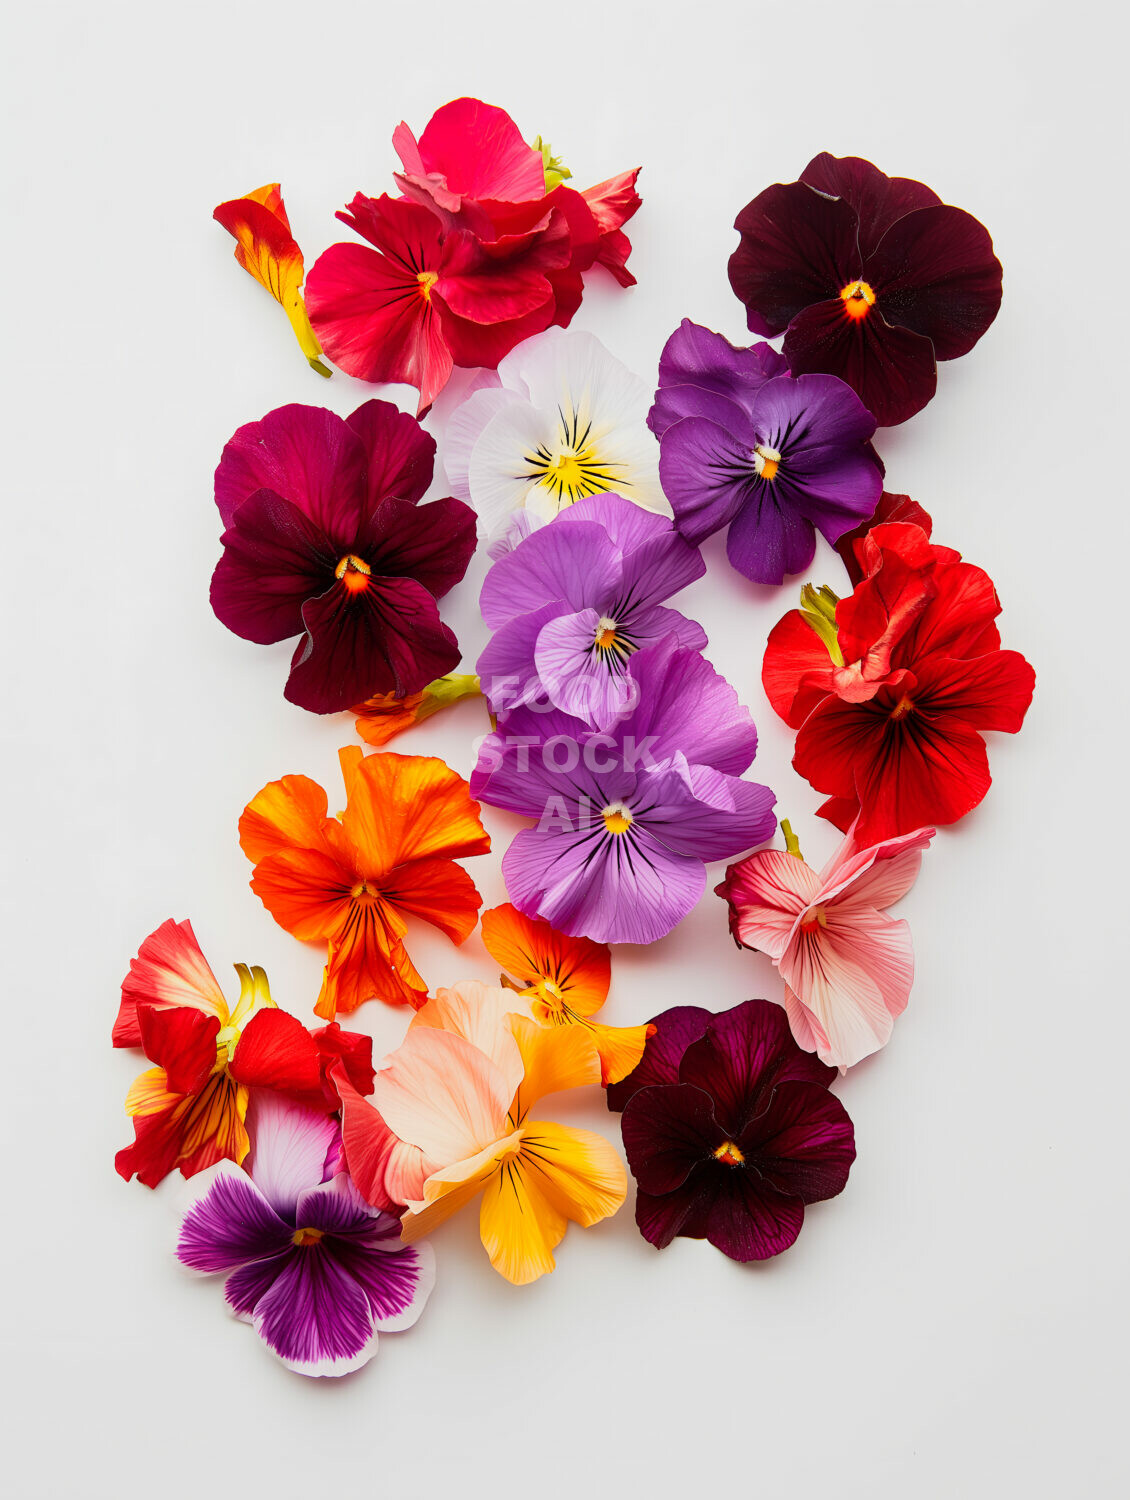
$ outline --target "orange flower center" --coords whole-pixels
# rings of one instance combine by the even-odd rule
[[[866,317],[876,300],[875,292],[869,284],[861,279],[845,285],[840,294],[847,316],[853,320],[860,320]]]
[[[740,1166],[744,1164],[745,1160],[744,1154],[734,1142],[727,1140],[714,1151],[714,1156],[718,1161],[731,1166]]]
[[[295,1246],[304,1247],[316,1244],[323,1238],[324,1232],[316,1228],[308,1227],[297,1229],[292,1236],[292,1242]]]
[[[909,696],[904,694],[891,712],[890,716],[892,720],[897,721],[901,720],[913,711],[915,706],[913,702]]]
[[[781,460],[781,455],[777,450],[761,444],[757,444],[754,450],[753,457],[753,464],[755,472],[759,477],[767,481],[773,481],[777,474]]]
[[[431,290],[438,280],[438,273],[425,271],[418,273],[417,279],[419,284],[420,294],[425,302],[430,302]]]
[[[369,585],[372,569],[359,557],[353,554],[348,554],[341,559],[335,569],[335,577],[344,582],[346,589],[352,593],[363,592]]]
[[[800,925],[801,931],[810,932],[827,926],[827,918],[825,909],[820,905],[809,909]]]

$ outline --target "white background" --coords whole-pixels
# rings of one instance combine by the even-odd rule
[[[135,3],[23,5],[7,22],[4,370],[4,1057],[3,1482],[12,1497],[327,1495],[343,1484],[403,1496],[1063,1496],[1124,1494],[1126,1251],[1126,568],[1125,390],[1127,267],[1122,107],[1126,29],[1100,4],[558,4]],[[989,225],[1006,271],[1002,314],[971,356],[941,367],[937,399],[907,425],[878,437],[892,489],[913,494],[935,517],[937,537],[991,571],[1004,603],[1003,636],[1036,664],[1038,691],[1022,735],[990,745],[995,784],[981,810],[939,838],[901,912],[913,925],[919,979],[890,1046],[837,1086],[856,1123],[859,1155],[844,1196],[811,1210],[797,1246],[771,1265],[744,1269],[691,1240],[657,1254],[638,1237],[630,1212],[564,1240],[556,1274],[522,1290],[495,1276],[479,1246],[473,1210],[436,1234],[440,1281],[421,1322],[344,1383],[291,1376],[223,1308],[221,1283],[189,1280],[172,1258],[180,1180],[155,1193],[115,1177],[112,1153],[132,1135],[120,1102],[141,1061],[108,1045],[120,979],[141,939],[167,916],[190,917],[218,974],[237,959],[266,965],[277,1001],[309,1020],[322,958],[279,929],[249,891],[235,821],[266,780],[301,770],[336,790],[336,747],[353,740],[351,719],[306,716],[281,697],[290,647],[255,648],[224,631],[206,602],[219,542],[211,470],[235,426],[293,399],[351,411],[370,389],[308,372],[281,311],[237,268],[212,206],[277,177],[308,261],[346,232],[331,216],[356,191],[391,189],[391,131],[463,92],[500,104],[565,156],[579,187],[641,162],[644,207],[629,227],[639,287],[624,294],[596,271],[577,321],[650,381],[662,342],[685,314],[741,340],[745,322],[724,275],[738,208],[824,148],[922,179]],[[764,636],[796,594],[745,586],[713,539],[709,574],[678,601],[708,627],[711,657],[753,708],[763,740],[752,774],[772,785],[813,861],[834,844],[758,684]],[[766,961],[734,949],[713,895],[661,945],[616,953],[608,1021],[637,1022],[678,1001],[721,1008],[780,988]],[[475,936],[460,950],[422,928],[410,948],[433,985],[495,972]],[[395,748],[441,754],[466,775],[482,713],[468,704]],[[444,608],[472,661],[481,645],[478,562]],[[498,852],[471,864],[489,903],[504,899],[497,859],[518,822],[486,810]],[[389,1048],[405,1019],[372,1003],[356,1019]],[[617,1134],[598,1097],[558,1113]],[[811,577],[842,587],[840,563],[822,545]]]

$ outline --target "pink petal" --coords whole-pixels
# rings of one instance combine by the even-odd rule
[[[505,1072],[464,1037],[424,1025],[410,1030],[403,1043],[376,1077],[372,1102],[391,1130],[403,1141],[419,1147],[429,1159],[444,1165],[474,1156],[505,1133],[506,1116],[514,1091]]]
[[[435,995],[415,1014],[409,1027],[409,1034],[418,1027],[439,1029],[461,1037],[488,1057],[504,1076],[509,1093],[508,1100],[512,1099],[523,1077],[524,1067],[522,1057],[507,1020],[510,1014],[533,1016],[529,999],[511,990],[474,981],[463,981],[449,988],[438,988]]]
[[[255,1184],[274,1209],[284,1218],[292,1215],[301,1191],[322,1183],[327,1159],[338,1133],[336,1120],[324,1112],[296,1104],[269,1090],[257,1089],[252,1092],[247,1115],[247,1127],[252,1143],[251,1154],[245,1166]]]
[[[726,879],[716,890],[730,903],[735,916],[730,929],[745,946],[764,952],[776,962],[784,956],[799,915],[817,899],[821,884],[814,870],[798,857],[781,850],[765,850],[751,855],[729,868]]]
[[[820,893],[817,900],[820,904],[841,904],[864,905],[882,910],[892,905],[907,893],[917,877],[923,851],[928,848],[937,831],[933,828],[921,828],[856,852],[853,826],[844,841],[820,875]]]

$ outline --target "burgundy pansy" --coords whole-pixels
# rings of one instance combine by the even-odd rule
[[[855,1155],[854,1130],[845,1109],[826,1087],[836,1071],[796,1046],[783,1008],[756,998],[718,1015],[694,1006],[676,1007],[654,1018],[655,1030],[634,1073],[608,1090],[609,1108],[622,1110],[622,1132],[628,1163],[637,1182],[636,1221],[644,1238],[661,1249],[676,1237],[705,1238],[733,1259],[744,1262],[767,1259],[790,1247],[802,1227],[805,1205],[837,1195],[844,1187]]]
[[[936,389],[936,362],[967,354],[994,320],[1002,297],[1002,272],[988,232],[971,214],[943,203],[929,187],[908,178],[889,178],[864,159],[819,154],[795,183],[772,185],[749,203],[734,221],[742,240],[728,262],[731,285],[747,309],[748,329],[766,338],[785,332],[783,352],[793,373],[835,374],[852,386],[881,426],[903,422],[928,403]]]
[[[415,419],[388,403],[372,399],[344,420],[327,410],[300,405],[286,405],[239,429],[226,446],[216,473],[216,501],[224,523],[223,554],[212,577],[211,602],[217,617],[238,636],[266,645],[300,635],[284,696],[299,706],[321,714],[346,709],[378,694],[409,695],[452,670],[461,658],[455,635],[440,621],[437,603],[463,576],[475,546],[475,514],[463,502],[449,498],[418,504],[431,482],[436,444]]]

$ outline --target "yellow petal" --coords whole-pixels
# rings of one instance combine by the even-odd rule
[[[590,1022],[579,1022],[589,1027],[600,1056],[601,1070],[601,1081],[604,1086],[619,1082],[632,1072],[641,1059],[648,1036],[654,1034],[655,1028],[649,1024],[632,1027],[616,1027]]]
[[[599,1084],[601,1076],[600,1058],[590,1028],[576,1025],[543,1027],[534,1020],[512,1014],[508,1020],[523,1059],[524,1076],[517,1092],[511,1114],[518,1124],[535,1102],[550,1093],[582,1086]]]
[[[173,1106],[185,1096],[168,1091],[166,1070],[161,1067],[154,1067],[143,1072],[135,1079],[128,1092],[125,1103],[126,1112],[131,1116],[144,1116],[158,1113]]]
[[[538,1172],[529,1173],[524,1155],[507,1159],[486,1185],[480,1213],[480,1230],[482,1242],[495,1269],[515,1285],[528,1284],[555,1268],[553,1252],[565,1233],[567,1218],[541,1190]]]
[[[412,1243],[428,1234],[475,1197],[507,1157],[515,1154],[520,1146],[520,1137],[515,1133],[502,1139],[471,1158],[456,1163],[433,1174],[424,1182],[424,1199],[410,1204],[401,1222],[401,1238],[406,1243]]]
[[[624,1202],[627,1186],[625,1166],[608,1140],[596,1133],[550,1122],[528,1121],[521,1130],[521,1159],[526,1176],[537,1183],[543,1196],[566,1218],[587,1227],[615,1213]]]

